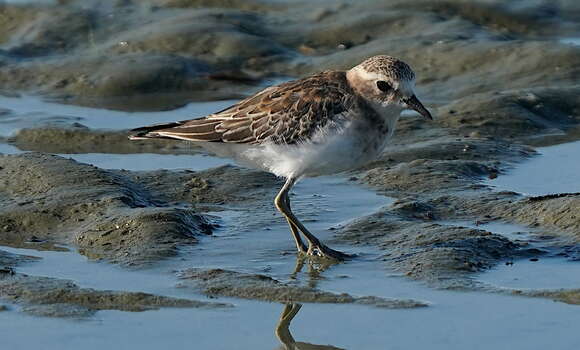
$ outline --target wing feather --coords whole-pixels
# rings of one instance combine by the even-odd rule
[[[324,72],[310,77],[270,87],[222,111],[200,118],[168,124],[135,129],[137,138],[151,138],[160,137],[186,140],[237,143],[256,143],[269,142],[291,144],[307,141],[320,129],[328,124],[354,117],[353,107],[360,102],[349,86],[344,72]]]

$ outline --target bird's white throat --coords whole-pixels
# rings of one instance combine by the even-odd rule
[[[401,113],[405,108],[398,104],[392,104],[376,102],[370,102],[372,107],[387,123],[389,129],[389,133],[387,139],[391,137],[395,131],[396,125],[400,117]]]

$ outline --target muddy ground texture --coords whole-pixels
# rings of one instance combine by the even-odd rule
[[[512,192],[497,192],[480,182],[498,176],[535,154],[534,147],[580,139],[580,47],[558,42],[561,37],[580,37],[580,4],[576,1],[480,1],[356,1],[295,2],[162,0],[134,1],[64,1],[57,5],[0,5],[0,90],[8,94],[31,93],[68,103],[126,110],[167,110],[192,101],[242,97],[261,88],[266,79],[303,76],[323,69],[345,69],[376,53],[402,57],[416,70],[419,95],[437,118],[430,123],[412,115],[401,119],[394,142],[379,160],[348,175],[396,200],[394,204],[335,231],[337,241],[380,247],[386,267],[438,288],[470,289],[546,298],[579,304],[580,290],[544,291],[498,290],[478,282],[475,274],[506,261],[555,255],[580,259],[580,194],[528,197]],[[198,244],[200,236],[211,234],[218,223],[205,213],[230,205],[252,212],[275,213],[270,202],[282,182],[271,175],[231,166],[200,171],[144,171],[105,170],[47,153],[134,153],[145,152],[178,153],[199,151],[175,142],[128,143],[125,131],[92,130],[73,122],[63,125],[25,129],[5,140],[30,153],[0,156],[0,245],[44,249],[63,249],[61,245],[76,247],[80,254],[133,268],[146,268],[180,253],[180,247]],[[37,258],[0,251],[0,298],[26,306],[22,310],[42,315],[83,317],[101,309],[141,310],[166,306],[195,307],[224,305],[141,294],[82,289],[68,281],[18,274],[20,264],[39,263]],[[285,284],[269,277],[224,270],[187,270],[180,273],[183,285],[213,295],[274,301],[341,302],[366,303],[387,307],[423,307],[421,302],[358,297]],[[514,240],[483,230],[448,223],[459,220],[515,222],[533,228],[534,242]],[[12,110],[2,108],[0,117],[11,118]]]

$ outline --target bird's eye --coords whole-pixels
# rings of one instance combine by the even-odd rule
[[[384,92],[388,92],[393,89],[392,88],[390,84],[388,82],[384,81],[377,81],[377,88],[382,91]]]

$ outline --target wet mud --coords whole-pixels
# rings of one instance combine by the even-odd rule
[[[519,295],[523,295],[531,297],[549,298],[557,301],[566,303],[571,304],[580,305],[580,289],[563,289],[561,290],[551,290],[529,291],[521,291],[517,290],[512,293]]]
[[[107,259],[115,262],[136,266],[174,255],[179,244],[197,244],[196,236],[210,234],[213,226],[193,209],[172,207],[159,196],[148,191],[142,184],[132,181],[121,174],[101,169],[57,156],[37,153],[26,153],[21,155],[0,156],[0,170],[3,179],[0,188],[2,206],[0,217],[1,239],[4,244],[12,245],[35,241],[76,245],[83,254],[95,259]]]
[[[384,274],[394,272],[437,289],[471,291],[555,300],[572,305],[578,304],[578,289],[503,288],[481,282],[478,276],[498,266],[547,256],[563,258],[573,265],[580,255],[580,194],[574,193],[534,196],[494,188],[485,181],[510,174],[511,170],[540,156],[536,148],[580,139],[580,47],[562,42],[561,37],[580,37],[580,5],[573,1],[541,2],[458,1],[322,2],[313,9],[311,2],[156,0],[139,1],[67,1],[54,5],[26,4],[0,4],[0,92],[16,98],[32,94],[63,103],[128,111],[166,111],[192,102],[246,97],[276,79],[288,79],[323,70],[349,68],[370,55],[385,53],[403,58],[416,70],[418,94],[436,117],[430,124],[409,113],[400,120],[394,139],[380,159],[346,175],[354,186],[362,186],[394,199],[392,203],[350,222],[332,223],[333,243],[378,254]],[[264,224],[271,225],[275,213],[271,201],[283,182],[271,175],[230,165],[203,170],[132,170],[106,169],[52,154],[204,154],[197,146],[170,141],[127,142],[127,131],[113,122],[103,128],[86,127],[81,121],[47,110],[49,120],[2,135],[2,146],[8,143],[19,151],[12,155],[0,155],[0,245],[41,250],[71,250],[91,259],[132,269],[153,269],[187,259],[188,254],[203,254],[209,239],[229,239],[235,249],[236,239]],[[100,310],[144,311],[164,307],[223,307],[219,304],[145,293],[90,289],[63,279],[28,275],[17,272],[21,266],[44,263],[35,257],[0,250],[0,299],[0,311],[18,310],[36,315],[56,317],[90,317]],[[415,309],[431,304],[422,301],[326,291],[325,285],[307,286],[267,272],[253,273],[235,266],[179,267],[177,289],[209,297],[274,302],[334,303],[390,309]],[[242,211],[243,228],[228,237],[218,236],[228,210]],[[28,122],[34,117],[5,108],[0,109],[0,126]],[[485,223],[519,223],[525,233],[517,238],[486,228]],[[316,208],[310,209],[307,224],[317,224]],[[259,266],[280,264],[270,254]],[[290,334],[280,327],[280,334],[291,344]],[[175,120],[193,118],[194,114],[176,115]],[[247,251],[239,251],[238,258],[245,260]]]
[[[52,317],[68,317],[81,318],[90,316],[99,310],[116,310],[137,312],[158,309],[162,307],[199,308],[215,308],[228,307],[227,304],[166,297],[146,293],[103,291],[79,287],[71,281],[45,277],[30,276],[22,274],[0,272],[0,297],[8,301],[17,303],[22,306],[22,311],[34,315]]]
[[[485,92],[496,92],[499,80],[503,90],[539,85],[548,86],[548,82],[576,82],[580,71],[576,63],[580,55],[578,48],[548,40],[558,36],[573,36],[579,29],[571,14],[579,10],[573,2],[558,3],[551,8],[535,3],[524,6],[507,5],[500,2],[388,2],[361,1],[353,3],[329,2],[313,6],[308,2],[279,2],[181,1],[105,2],[97,6],[98,2],[67,1],[66,5],[2,4],[0,87],[7,90],[33,90],[89,105],[110,105],[119,108],[169,108],[190,101],[239,96],[256,89],[256,81],[270,75],[292,76],[308,74],[322,69],[350,67],[370,55],[387,52],[404,58],[418,70],[419,84],[433,100],[448,100]]]
[[[346,304],[355,303],[390,309],[425,307],[429,305],[421,301],[397,299],[389,299],[373,296],[355,297],[346,293],[339,294],[323,291],[313,287],[302,286],[283,283],[266,275],[256,274],[249,274],[219,269],[206,270],[196,269],[189,269],[179,273],[180,280],[179,288],[187,287],[200,289],[202,293],[210,297],[223,296],[283,303],[293,303],[297,302],[308,303],[325,303]]]

